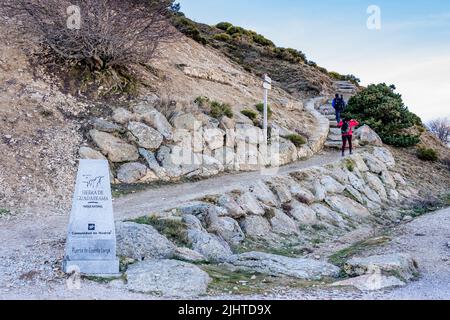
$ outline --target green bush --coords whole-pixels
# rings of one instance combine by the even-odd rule
[[[214,118],[219,119],[225,116],[230,117],[228,118],[233,118],[234,115],[230,105],[229,104],[221,103],[220,103],[216,101],[212,101],[210,105],[210,116]]]
[[[267,46],[274,47],[274,43],[270,40],[259,34],[255,34],[252,39],[253,39],[254,42],[263,46]]]
[[[217,34],[212,37],[216,40],[224,42],[228,42],[232,40],[232,38],[229,34],[225,33],[220,33],[222,34]]]
[[[255,105],[256,108],[262,115],[264,111],[264,104],[262,103],[258,103],[260,104]],[[267,109],[268,113],[268,118],[271,118],[272,114],[273,114],[271,109],[269,104]]]
[[[438,153],[434,149],[424,148],[419,148],[418,151],[417,155],[419,159],[426,161],[430,161],[434,162],[438,160]]]
[[[230,27],[234,26],[231,23],[227,22],[221,22],[216,25],[216,28],[220,29],[224,31],[227,31]]]
[[[401,95],[394,92],[395,86],[388,86],[383,83],[378,85],[372,84],[351,98],[345,111],[343,116],[357,119],[363,125],[367,125],[377,132],[383,142],[394,146],[405,147],[412,146],[418,144],[420,140],[418,135],[405,134],[405,129],[411,128],[418,125],[422,125],[420,118],[414,114],[410,112],[403,102]]]
[[[241,34],[245,34],[245,30],[246,31],[244,28],[235,26],[231,26],[225,31],[230,35]]]
[[[259,114],[255,111],[250,109],[245,109],[241,111],[242,114],[250,119],[250,120],[255,121],[257,119],[258,115]]]
[[[194,103],[198,105],[200,107],[207,106],[205,105],[209,104],[210,100],[208,97],[202,96],[197,97],[194,101]]]
[[[297,147],[301,147],[301,146],[306,144],[306,139],[303,137],[297,134],[291,134],[284,137],[285,138],[289,140]]]
[[[181,32],[187,36],[204,45],[208,44],[208,40],[202,35],[200,31],[192,21],[187,18],[183,16],[177,16],[174,22],[174,26]]]
[[[306,59],[306,55],[302,52],[295,49],[289,48],[276,47],[273,51],[277,58],[290,62],[295,63],[299,63],[304,62],[308,59]]]

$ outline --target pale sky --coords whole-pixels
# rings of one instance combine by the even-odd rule
[[[183,12],[189,17],[199,22],[210,24],[226,21],[258,32],[273,40],[277,46],[296,48],[304,52],[308,58],[331,71],[335,71],[345,74],[351,73],[361,78],[363,85],[382,82],[396,85],[398,92],[402,94],[407,106],[425,121],[437,117],[450,115],[450,1],[434,0],[423,1],[387,0],[253,0],[180,0]],[[367,29],[367,21],[370,15],[366,11],[370,5],[377,5],[381,11],[381,30],[371,30]]]

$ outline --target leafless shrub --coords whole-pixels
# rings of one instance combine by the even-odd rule
[[[433,120],[428,123],[427,126],[430,132],[437,136],[442,142],[446,144],[450,143],[450,120],[447,118],[439,118],[434,120]]]
[[[24,31],[34,36],[44,50],[47,50],[60,60],[74,62],[83,66],[87,66],[93,71],[126,67],[131,64],[148,63],[155,55],[160,44],[175,39],[176,33],[168,21],[173,0],[79,0],[71,2],[66,0],[2,0],[2,10],[7,16],[16,18],[20,22],[19,27]]]

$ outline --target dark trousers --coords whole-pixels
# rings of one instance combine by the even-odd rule
[[[335,110],[337,124],[339,124],[341,120],[341,111]]]
[[[343,153],[344,155],[347,144],[347,141],[349,146],[350,152],[351,154],[352,152],[352,136],[350,135],[343,135],[342,138],[343,142],[342,149],[342,155]]]

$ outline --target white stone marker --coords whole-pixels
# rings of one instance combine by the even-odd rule
[[[115,275],[119,273],[119,261],[116,256],[116,240],[111,191],[109,165],[107,160],[80,160],[67,237],[65,256],[63,264],[63,271],[67,273],[77,272],[88,275]]]

